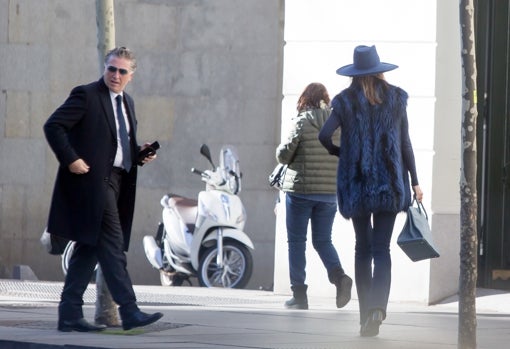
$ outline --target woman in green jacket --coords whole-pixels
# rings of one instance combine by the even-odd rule
[[[286,221],[289,257],[289,273],[293,297],[285,303],[286,307],[292,309],[308,309],[306,277],[306,247],[308,223],[311,221],[312,243],[327,271],[330,282],[337,287],[336,304],[338,308],[344,307],[349,301],[351,297],[352,279],[346,275],[341,265],[338,254],[331,240],[332,227],[337,209],[336,192],[336,175],[338,159],[327,152],[318,140],[318,134],[322,126],[328,118],[331,111],[329,107],[330,98],[324,85],[317,83],[311,83],[305,89],[299,98],[297,105],[298,115],[292,119],[293,124],[287,138],[276,148],[276,157],[279,163],[288,164],[282,188],[286,195]]]

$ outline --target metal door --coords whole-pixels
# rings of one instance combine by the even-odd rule
[[[476,48],[477,52],[479,117],[478,122],[478,143],[479,221],[479,247],[478,251],[479,273],[478,283],[480,287],[510,289],[510,111],[510,78],[509,74],[510,50],[509,20],[510,14],[509,0],[481,0],[476,2]]]

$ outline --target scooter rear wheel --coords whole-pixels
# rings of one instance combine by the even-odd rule
[[[68,270],[71,257],[74,251],[75,246],[76,242],[74,241],[69,241],[64,250],[64,251],[61,256],[61,264],[62,270],[64,275],[67,275]],[[95,280],[96,272],[99,265],[97,263],[94,270],[94,274],[91,280]]]
[[[200,286],[211,287],[238,288],[242,288],[246,286],[251,276],[253,268],[253,261],[251,253],[246,246],[237,241],[226,239],[223,244],[223,268],[219,268],[216,262],[217,250],[216,246],[208,247],[202,254],[200,260],[198,274],[198,279]]]

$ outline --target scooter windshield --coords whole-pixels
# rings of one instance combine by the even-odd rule
[[[239,162],[239,158],[236,149],[231,145],[226,145],[221,148],[219,161],[220,163],[220,168],[222,169],[224,178],[228,183],[229,187],[234,194],[239,192],[241,188],[241,181],[240,183],[241,174]]]

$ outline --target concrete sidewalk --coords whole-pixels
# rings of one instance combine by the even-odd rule
[[[63,283],[4,280],[0,280],[0,349],[115,348],[278,348],[286,349],[389,348],[457,348],[458,304],[455,296],[439,305],[429,306],[405,303],[390,303],[387,318],[381,327],[379,336],[374,338],[359,338],[357,303],[354,299],[344,309],[336,309],[333,298],[309,298],[310,310],[284,310],[283,303],[289,295],[279,295],[266,291],[197,288],[189,287],[135,286],[140,306],[146,312],[162,311],[165,315],[159,322],[143,328],[126,331],[114,327],[100,333],[61,333],[56,330],[58,297]],[[477,299],[478,349],[506,348],[510,339],[510,293],[491,290],[480,290]],[[84,309],[86,318],[92,322],[94,315],[95,290],[93,284],[86,292]]]

